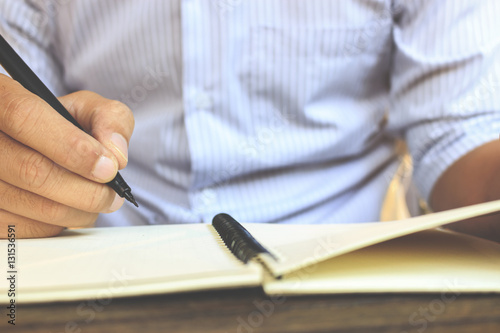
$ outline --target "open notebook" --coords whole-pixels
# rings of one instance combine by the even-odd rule
[[[409,292],[500,292],[500,244],[477,238],[439,229],[444,224],[500,210],[500,201],[496,201],[394,222],[353,224],[305,225],[243,224],[246,229],[268,253],[259,253],[245,264],[230,249],[236,252],[241,248],[234,239],[227,246],[214,226],[207,224],[147,226],[67,230],[60,236],[48,239],[16,240],[17,303],[92,299],[225,288],[262,286],[266,293],[279,295],[324,293]],[[2,239],[0,261],[5,264],[7,241]],[[0,292],[0,303],[7,303],[9,299],[6,292]],[[0,290],[8,290],[8,281],[1,279]]]

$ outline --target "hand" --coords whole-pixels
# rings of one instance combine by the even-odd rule
[[[99,213],[115,212],[125,202],[111,188],[104,184],[114,178],[118,170],[126,166],[128,145],[134,126],[133,114],[127,106],[117,101],[110,100],[88,91],[81,91],[60,98],[61,102],[77,121],[90,135],[85,133],[66,120],[42,100],[22,87],[19,83],[4,75],[0,76],[0,238],[6,238],[8,225],[16,225],[16,238],[47,237],[57,235],[66,227],[88,227],[93,225]]]

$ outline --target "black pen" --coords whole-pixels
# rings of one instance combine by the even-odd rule
[[[84,132],[84,130],[59,101],[30,68],[15,51],[4,38],[0,34],[0,64],[10,75],[13,79],[17,81],[25,88],[41,98],[46,102],[61,115]],[[138,205],[131,192],[131,189],[118,172],[114,179],[107,183],[119,196],[124,198],[138,207]]]

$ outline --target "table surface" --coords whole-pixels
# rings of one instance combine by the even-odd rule
[[[66,332],[83,333],[118,332],[122,333],[135,332],[242,332],[246,333],[263,332],[340,332],[344,333],[365,332],[427,333],[488,332],[500,333],[500,295],[490,294],[455,294],[450,292],[437,294],[360,294],[268,297],[260,288],[244,289],[162,295],[44,304],[20,304],[16,309],[16,329],[7,323],[5,306],[2,306],[0,332],[40,332],[55,333]]]

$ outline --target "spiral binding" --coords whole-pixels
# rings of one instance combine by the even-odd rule
[[[220,213],[213,218],[212,223],[213,226],[216,230],[225,244],[229,249],[237,258],[246,263],[260,253],[267,253],[272,256],[272,254],[259,243],[244,227],[228,214],[224,213]]]

